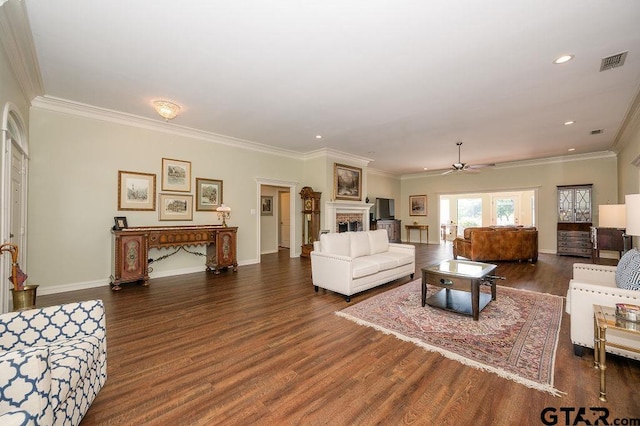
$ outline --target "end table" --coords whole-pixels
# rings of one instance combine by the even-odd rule
[[[607,329],[616,330],[640,336],[640,323],[621,319],[616,316],[615,308],[598,305],[593,305],[594,313],[594,366],[600,370],[600,389],[599,400],[606,403],[606,346],[614,347],[636,353],[640,353],[640,345],[636,347],[632,347],[606,341],[606,333]]]

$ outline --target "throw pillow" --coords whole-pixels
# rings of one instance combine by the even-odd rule
[[[621,288],[640,291],[640,250],[636,249],[632,249],[623,255],[618,264],[616,271],[616,285]]]

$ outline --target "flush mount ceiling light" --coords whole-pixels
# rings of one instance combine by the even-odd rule
[[[180,106],[172,102],[164,100],[157,100],[153,102],[154,107],[159,115],[163,117],[167,121],[173,119],[177,116],[180,110]]]
[[[554,60],[553,64],[562,64],[567,62],[573,59],[574,57],[574,55],[563,55]]]

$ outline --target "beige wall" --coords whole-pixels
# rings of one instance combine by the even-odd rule
[[[29,202],[29,271],[30,281],[41,285],[42,292],[47,293],[47,287],[74,285],[79,287],[104,284],[111,274],[111,228],[114,216],[127,216],[129,226],[211,224],[219,223],[215,213],[194,211],[192,222],[159,222],[157,212],[117,211],[117,183],[119,170],[157,174],[156,194],[161,192],[161,158],[172,158],[191,162],[193,186],[196,177],[223,179],[224,203],[233,208],[229,226],[238,226],[238,261],[242,264],[258,262],[257,231],[259,208],[256,204],[259,178],[297,182],[303,174],[304,161],[234,147],[172,134],[71,115],[38,108],[31,108],[31,148]],[[152,264],[154,277],[202,270],[203,258],[180,252],[168,260]],[[153,250],[150,255],[153,259],[170,251]]]
[[[538,216],[536,223],[539,229],[539,247],[542,252],[556,253],[556,226],[557,222],[556,211],[557,201],[556,186],[561,185],[594,183],[594,210],[597,215],[597,206],[617,196],[617,165],[615,156],[611,154],[598,158],[559,162],[518,167],[509,167],[488,169],[476,174],[423,175],[403,176],[400,205],[408,204],[409,195],[427,194],[427,218],[421,218],[421,222],[430,226],[430,243],[437,243],[439,235],[438,195],[447,194],[479,192],[537,190],[538,205],[536,209]],[[412,223],[415,218],[408,215],[405,208],[401,217],[403,224]],[[597,224],[597,216],[594,219]]]

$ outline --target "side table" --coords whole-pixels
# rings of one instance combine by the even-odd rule
[[[409,243],[410,241],[410,230],[415,229],[419,230],[419,243],[421,243],[421,240],[422,230],[426,230],[426,239],[427,245],[429,242],[429,229],[428,225],[405,225],[405,227],[407,235],[407,241],[405,242]]]
[[[606,337],[607,329],[615,330],[640,336],[640,324],[636,322],[623,320],[615,316],[615,308],[598,305],[593,305],[594,313],[594,366],[600,370],[600,389],[599,400],[606,403],[606,346],[614,347],[636,353],[640,353],[640,344],[636,347],[632,347],[611,342],[607,342]]]

